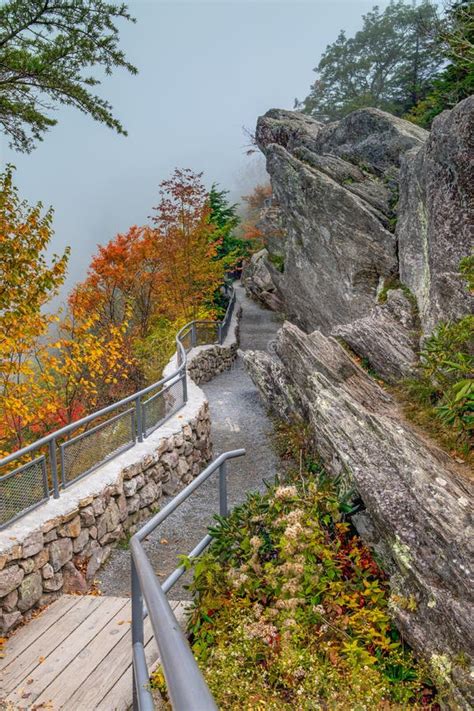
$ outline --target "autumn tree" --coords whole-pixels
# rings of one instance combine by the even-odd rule
[[[98,0],[8,0],[0,5],[0,125],[15,148],[21,151],[30,151],[47,130],[58,122],[50,113],[61,104],[73,107],[122,134],[126,133],[120,121],[113,116],[111,105],[103,98],[92,92],[91,88],[100,84],[96,70],[97,66],[109,76],[115,68],[122,68],[134,74],[138,71],[126,58],[119,46],[119,35],[117,21],[134,21],[125,4]]]
[[[221,239],[216,237],[216,226],[211,221],[211,209],[207,193],[202,181],[202,173],[195,173],[188,169],[176,169],[170,179],[163,181],[160,185],[160,202],[154,209],[154,215],[152,219],[156,237],[156,246],[162,262],[161,281],[162,285],[161,300],[166,309],[187,321],[197,318],[204,312],[212,314],[214,294],[223,280],[225,266],[222,260],[216,259]]]
[[[43,211],[40,203],[32,207],[20,199],[13,181],[13,170],[10,166],[0,178],[0,449],[6,452],[18,448],[41,435],[78,418],[85,412],[102,403],[104,398],[113,394],[113,387],[127,375],[127,365],[124,361],[123,328],[99,333],[95,327],[95,317],[82,310],[62,318],[48,310],[50,299],[57,293],[65,278],[68,258],[68,250],[61,256],[54,255],[49,263],[44,256],[52,237],[52,210]],[[59,328],[59,338],[52,344],[50,337],[55,327]]]
[[[0,367],[1,388],[0,409],[0,437],[8,439],[14,438],[19,447],[23,443],[23,429],[35,421],[38,403],[43,399],[41,389],[35,378],[35,362],[38,350],[54,318],[44,310],[44,306],[57,292],[64,280],[67,266],[68,250],[61,256],[53,255],[50,265],[46,261],[45,252],[52,235],[52,209],[43,212],[41,202],[32,207],[20,199],[17,188],[13,185],[13,169],[10,165],[0,177]],[[53,403],[43,401],[42,406],[52,411]]]
[[[196,318],[214,318],[217,314],[219,289],[225,272],[238,258],[233,231],[238,222],[235,206],[228,203],[225,191],[218,191],[215,185],[208,194],[202,182],[201,175],[188,170],[176,170],[170,179],[161,182],[160,203],[154,210],[151,226],[133,227],[126,233],[118,235],[105,246],[100,246],[91,263],[86,280],[76,287],[70,299],[86,313],[95,315],[98,333],[121,327],[124,320],[128,323],[123,335],[123,348],[130,366],[129,381],[139,387],[161,376],[163,367],[175,349],[175,333],[187,322]]]
[[[92,259],[86,280],[76,286],[70,298],[70,303],[80,304],[84,309],[97,314],[101,328],[107,328],[111,325],[121,325],[125,317],[125,311],[129,308],[136,333],[143,337],[148,333],[150,321],[155,304],[159,281],[160,267],[160,257],[157,252],[154,233],[150,228],[133,226],[126,233],[117,235],[104,246],[99,245],[97,253]]]
[[[125,233],[117,235],[104,246],[100,246],[89,267],[87,278],[76,286],[69,299],[70,306],[74,308],[80,307],[84,312],[95,315],[98,332],[105,332],[111,329],[121,328],[126,320],[127,328],[123,334],[123,345],[129,363],[134,365],[130,368],[129,377],[137,389],[143,386],[145,378],[159,377],[159,370],[170,355],[169,347],[161,348],[149,353],[144,343],[152,331],[156,332],[159,323],[161,335],[168,341],[166,334],[168,328],[172,332],[172,320],[163,313],[160,297],[161,256],[158,250],[155,232],[149,227],[134,226]],[[144,366],[139,367],[135,354]]]
[[[262,210],[272,196],[272,189],[270,184],[257,184],[250,194],[241,197],[244,204],[244,210],[241,228],[241,237],[249,245],[248,252],[254,252],[263,247],[263,235],[258,225]]]
[[[134,387],[130,377],[130,372],[133,366],[133,359],[126,346],[127,318],[130,314],[125,310],[123,321],[117,325],[110,324],[107,328],[101,328],[97,314],[84,308],[80,302],[70,298],[68,310],[57,326],[57,338],[38,361],[40,382],[54,389],[59,405],[54,422],[44,423],[46,425],[62,426],[133,392]]]

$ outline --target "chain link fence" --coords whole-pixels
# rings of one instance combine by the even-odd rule
[[[142,410],[143,432],[145,437],[150,435],[156,429],[160,426],[184,405],[185,401],[185,391],[183,385],[183,376],[176,381],[165,386],[142,403]]]
[[[0,528],[4,527],[6,523],[10,523],[38,506],[49,498],[49,490],[45,456],[41,456],[18,467],[4,476],[0,480]]]
[[[131,408],[117,415],[98,425],[87,430],[59,445],[61,478],[63,487],[67,487],[71,483],[80,478],[134,445],[136,430],[134,409]]]
[[[0,530],[41,504],[52,495],[58,499],[60,491],[133,446],[149,435],[175,413],[183,407],[187,400],[186,354],[196,346],[222,343],[228,331],[235,303],[235,291],[231,289],[226,313],[223,322],[195,321],[184,326],[176,337],[178,367],[173,373],[135,394],[68,425],[5,457],[0,462]]]

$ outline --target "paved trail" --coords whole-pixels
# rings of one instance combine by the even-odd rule
[[[243,501],[246,492],[264,488],[263,481],[271,481],[275,476],[277,461],[271,442],[271,423],[261,403],[258,392],[244,369],[242,360],[238,357],[232,369],[221,374],[202,387],[209,401],[214,449],[214,457],[227,450],[243,447],[247,450],[247,456],[228,463],[228,491],[230,507]],[[177,555],[188,553],[204,535],[213,515],[218,509],[218,477],[216,473],[202,486],[151,536],[145,545],[155,570],[163,580],[177,565]],[[279,318],[272,312],[264,309],[247,297],[242,287],[236,286],[237,295],[243,309],[240,325],[240,349],[245,350],[265,350],[280,326]],[[105,567],[98,575],[102,592],[106,595],[125,596],[130,595],[130,556],[128,550],[115,549]],[[186,582],[186,575],[173,589],[171,595],[175,599],[188,599],[189,595],[183,586]]]

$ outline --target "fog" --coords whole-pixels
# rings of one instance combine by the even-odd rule
[[[356,0],[270,1],[232,0],[169,2],[128,2],[137,24],[121,24],[121,45],[140,73],[135,77],[121,71],[105,79],[101,92],[113,104],[114,112],[130,133],[125,138],[72,109],[62,108],[54,115],[60,123],[49,131],[44,140],[29,156],[11,151],[2,136],[1,159],[17,166],[16,182],[23,197],[32,202],[40,201],[55,208],[53,251],[61,252],[67,244],[72,248],[66,289],[83,276],[98,243],[104,243],[133,224],[144,224],[158,200],[158,183],[169,175],[175,166],[203,172],[207,186],[214,182],[231,191],[234,200],[250,189],[253,184],[264,179],[264,162],[257,156],[247,156],[243,125],[253,130],[258,116],[273,107],[293,108],[295,97],[304,98],[315,76],[312,71],[326,45],[334,41],[343,27],[350,35],[361,26],[361,16],[376,3]],[[389,3],[378,2],[382,9]]]

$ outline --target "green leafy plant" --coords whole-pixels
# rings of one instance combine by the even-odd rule
[[[405,389],[417,402],[438,418],[449,428],[454,431],[463,450],[467,453],[472,442],[472,431],[474,424],[474,381],[472,375],[474,371],[474,317],[470,315],[456,322],[440,324],[425,344],[421,352],[418,377],[405,382]]]
[[[474,423],[474,382],[472,378],[474,370],[474,316],[468,316],[458,322],[441,324],[427,342],[421,354],[421,365],[424,375],[433,385],[437,411],[442,420],[457,429],[463,437],[467,437],[472,430]]]
[[[268,488],[267,493],[253,493],[226,518],[217,517],[211,532],[213,540],[210,550],[197,561],[191,588],[195,602],[188,626],[193,650],[220,709],[306,710],[320,708],[343,709],[382,708],[387,709],[436,708],[434,693],[424,665],[417,662],[391,623],[388,610],[389,592],[385,575],[354,531],[347,517],[347,504],[340,500],[335,483],[326,475],[313,452],[307,429],[299,421],[296,426],[281,425],[277,430],[277,449],[287,464],[288,472],[285,482]],[[152,678],[152,684],[164,690],[163,677],[160,670]]]

